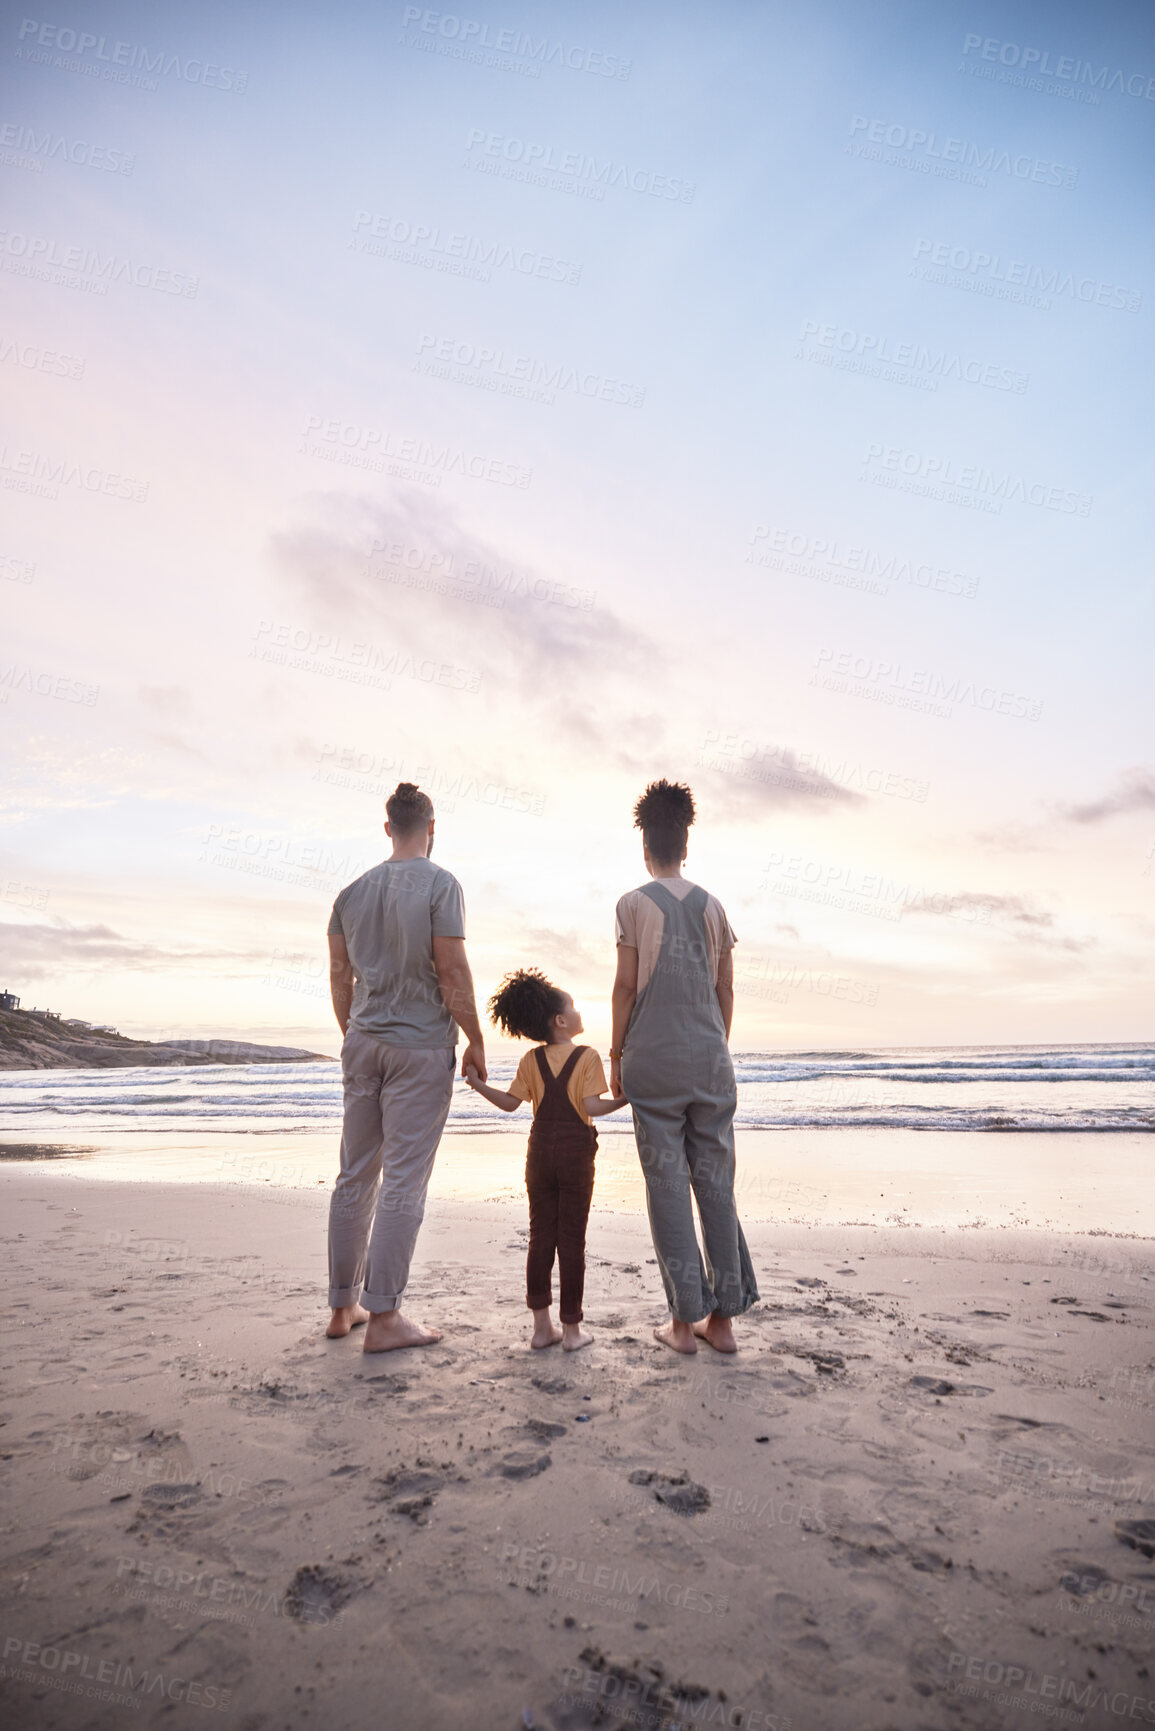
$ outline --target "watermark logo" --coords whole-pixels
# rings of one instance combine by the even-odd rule
[[[850,141],[845,147],[845,153],[858,158],[986,188],[996,176],[1064,189],[1076,188],[1080,170],[1052,161],[990,145],[980,146],[963,139],[942,136],[921,128],[854,115],[850,125]]]
[[[926,282],[1035,307],[1049,311],[1054,301],[1067,296],[1072,303],[1138,313],[1143,299],[1140,291],[1065,269],[1011,258],[979,249],[920,236],[914,243],[911,276]]]
[[[718,770],[748,780],[821,798],[844,799],[872,794],[926,803],[930,783],[899,771],[846,758],[831,758],[817,752],[797,751],[791,747],[763,743],[738,733],[710,728],[704,737],[696,766]]]
[[[909,708],[950,720],[955,704],[1006,717],[1036,721],[1042,716],[1043,700],[977,682],[972,677],[916,667],[851,651],[825,647],[818,652],[809,684],[896,707]]]
[[[369,640],[345,639],[339,634],[265,619],[258,623],[248,655],[259,661],[344,682],[390,691],[394,679],[409,679],[422,684],[474,694],[481,690],[481,672],[393,646],[376,644]]]
[[[1006,366],[909,341],[829,323],[806,320],[801,327],[795,358],[937,393],[941,381],[950,380],[1023,395],[1028,389],[1029,375]]]
[[[239,94],[247,88],[248,73],[200,59],[65,26],[23,18],[18,28],[15,57],[27,63],[45,65],[151,91],[158,90],[158,79],[167,78]]]
[[[866,546],[776,526],[757,525],[751,534],[744,563],[859,591],[886,596],[891,583],[921,590],[974,599],[980,579],[894,553],[884,553]]]
[[[95,465],[90,465],[68,458],[52,457],[36,451],[14,449],[0,445],[0,482],[10,490],[53,500],[58,499],[61,487],[74,487],[81,491],[136,503],[147,503],[150,483]]]
[[[1005,502],[1015,502],[1088,518],[1095,502],[1093,496],[1010,471],[1001,472],[975,464],[959,464],[952,458],[871,442],[865,448],[860,482],[918,494],[944,502],[960,504],[998,516]]]
[[[443,230],[440,226],[360,209],[354,215],[350,248],[364,255],[405,263],[489,283],[494,272],[511,271],[514,275],[572,286],[580,284],[583,265],[504,241],[496,241],[458,231]]]
[[[6,363],[17,368],[78,381],[83,379],[86,367],[86,360],[35,344],[0,336],[0,363]]]
[[[32,125],[11,122],[0,124],[0,164],[42,172],[45,162],[56,161],[127,176],[133,175],[136,160],[135,155],[120,149],[68,137],[49,131],[40,132]]]
[[[93,708],[99,699],[100,686],[68,676],[34,668],[26,663],[0,663],[0,702],[8,703],[10,693],[19,691],[64,702],[76,703]]]
[[[507,566],[502,567],[478,558],[459,559],[454,550],[423,548],[394,538],[375,537],[368,548],[367,575],[376,580],[503,609],[511,602],[534,602],[563,607],[569,610],[591,611],[597,599],[597,592]]]
[[[103,254],[87,246],[62,242],[55,238],[28,234],[21,231],[0,230],[0,268],[6,272],[98,295],[107,295],[110,283],[126,283],[139,289],[191,299],[197,297],[200,278],[114,253]]]
[[[563,364],[556,364],[490,346],[422,333],[418,343],[418,357],[413,369],[424,375],[466,385],[473,388],[553,406],[559,394],[569,393],[589,400],[640,408],[644,405],[646,387],[592,370]]]
[[[560,40],[543,33],[539,38],[528,31],[500,26],[416,6],[405,7],[399,45],[537,79],[546,65],[618,81],[628,80],[633,63],[616,55]]]
[[[601,202],[609,189],[627,190],[650,197],[687,204],[694,202],[696,183],[635,165],[597,157],[545,143],[474,128],[467,133],[465,166],[471,169],[571,193]]]
[[[1091,62],[1072,57],[1053,54],[1051,50],[968,33],[964,37],[961,63],[958,70],[969,74],[1098,105],[1103,92],[1112,91],[1140,100],[1155,101],[1155,76],[1105,65],[1096,68]]]
[[[391,475],[439,488],[446,474],[526,491],[532,480],[534,469],[445,443],[321,415],[309,415],[297,454],[347,467]]]

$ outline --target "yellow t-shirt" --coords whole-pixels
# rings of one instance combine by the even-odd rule
[[[574,1043],[569,1041],[532,1049],[523,1057],[508,1092],[520,1099],[531,1103],[535,1114],[544,1096],[545,1086],[535,1053],[539,1048],[545,1051],[547,1064],[556,1078],[574,1050]],[[584,1123],[593,1122],[583,1109],[583,1097],[600,1095],[607,1091],[607,1083],[600,1057],[594,1048],[586,1048],[575,1065],[567,1085],[567,1095]]]

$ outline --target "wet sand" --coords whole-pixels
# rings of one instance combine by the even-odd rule
[[[970,1132],[810,1127],[772,1130],[739,1129],[737,1190],[743,1219],[834,1225],[1025,1226],[1060,1231],[1149,1232],[1152,1223],[1154,1137],[1143,1132]],[[31,1146],[58,1171],[108,1181],[154,1181],[236,1187],[258,1196],[282,1189],[328,1189],[336,1168],[340,1128],[166,1132],[104,1130],[87,1125],[82,1139],[49,1143],[45,1136],[10,1134],[0,1152],[9,1161]],[[522,1202],[528,1118],[519,1128],[480,1133],[449,1131],[442,1140],[430,1194],[443,1200]],[[596,1202],[602,1208],[643,1213],[646,1201],[633,1138],[625,1119],[600,1132]]]

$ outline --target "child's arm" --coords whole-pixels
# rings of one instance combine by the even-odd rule
[[[626,1097],[622,1095],[605,1099],[598,1095],[583,1096],[583,1107],[588,1117],[604,1115],[617,1110],[628,1103]]]
[[[515,1111],[523,1103],[520,1098],[510,1093],[492,1087],[480,1080],[479,1073],[473,1065],[466,1062],[464,1069],[467,1084],[492,1104],[507,1112]]]

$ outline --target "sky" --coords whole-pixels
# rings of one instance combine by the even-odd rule
[[[1152,208],[1155,22],[1147,5],[641,3],[472,2],[461,14],[400,5],[67,5],[0,21],[0,372],[2,829],[0,983],[33,1004],[151,1038],[227,1036],[337,1050],[323,934],[337,890],[385,855],[383,799],[400,778],[420,782],[437,807],[435,855],[464,885],[471,961],[484,996],[510,967],[539,965],[579,1001],[591,1039],[608,1041],[616,898],[645,877],[632,803],[654,776],[688,781],[699,807],[686,870],[721,899],[738,935],[734,1044],[739,1050],[1149,1038],[1155,836],[1150,660]]]

